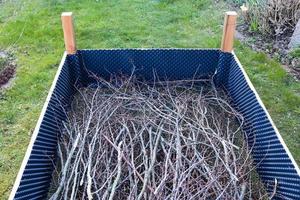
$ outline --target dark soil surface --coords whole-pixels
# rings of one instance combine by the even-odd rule
[[[3,84],[4,86],[12,77],[13,79],[13,77],[15,73],[15,66],[11,65],[10,65],[6,67],[0,72],[0,88]]]
[[[237,28],[236,38],[250,46],[253,50],[263,52],[267,54],[271,57],[281,62],[286,71],[288,71],[292,76],[298,80],[300,80],[300,57],[294,57],[292,56],[288,47],[292,33],[288,33],[280,37],[276,38],[269,38],[260,34],[249,31],[248,24],[239,24]]]
[[[10,79],[14,77],[16,66],[12,55],[4,51],[0,51],[0,60],[1,58],[0,67],[0,88],[1,88],[8,83]]]

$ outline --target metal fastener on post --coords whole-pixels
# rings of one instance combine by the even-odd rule
[[[221,46],[221,51],[226,52],[232,52],[233,49],[234,37],[236,25],[237,13],[234,11],[229,11],[225,13],[224,24],[223,34]]]
[[[76,52],[76,47],[75,34],[74,30],[73,21],[72,12],[63,12],[61,16],[62,24],[64,35],[65,48],[68,55],[69,54],[75,54]]]

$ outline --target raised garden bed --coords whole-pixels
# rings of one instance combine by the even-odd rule
[[[23,162],[10,197],[12,199],[43,199],[47,197],[54,169],[53,161],[57,158],[58,141],[61,134],[63,124],[66,120],[66,115],[78,87],[84,88],[95,84],[95,76],[100,77],[105,80],[109,80],[112,74],[131,75],[135,66],[134,75],[142,78],[148,82],[155,81],[155,76],[162,80],[174,81],[187,80],[192,80],[196,77],[203,79],[210,79],[216,87],[224,91],[230,99],[230,105],[243,116],[245,123],[242,128],[246,142],[252,148],[251,153],[257,171],[270,197],[274,199],[300,199],[300,171],[268,113],[240,63],[228,43],[232,45],[233,23],[229,16],[225,22],[222,50],[216,49],[110,49],[88,50],[75,50],[74,39],[65,37],[68,54],[64,55],[46,101]],[[73,36],[72,28],[65,26],[65,34]]]

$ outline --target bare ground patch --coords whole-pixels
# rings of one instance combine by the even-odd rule
[[[12,54],[6,51],[0,50],[0,89],[7,88],[11,85],[12,82],[10,80],[14,77],[16,69],[16,63],[14,58]]]
[[[281,63],[283,68],[297,80],[300,80],[300,57],[295,57],[291,55],[291,51],[288,47],[292,33],[288,33],[279,37],[275,38],[269,38],[258,33],[253,32],[249,31],[248,25],[243,23],[237,26],[236,34],[236,38],[242,42],[246,44],[254,50],[260,52],[266,53],[269,57],[275,59]]]

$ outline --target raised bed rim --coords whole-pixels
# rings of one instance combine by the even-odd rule
[[[48,105],[49,102],[51,98],[56,85],[63,66],[65,62],[67,57],[67,53],[65,52],[64,52],[60,63],[57,71],[55,75],[54,79],[50,88],[44,104],[37,122],[33,133],[32,134],[31,138],[29,143],[25,154],[23,160],[16,178],[12,189],[9,198],[9,200],[13,200],[16,193],[20,184],[22,177],[24,171],[31,154],[33,147],[39,132],[40,127],[47,109]]]
[[[270,115],[262,101],[257,92],[249,77],[246,72],[244,68],[240,62],[233,50],[232,54],[234,57],[234,58],[242,72],[248,85],[254,94],[259,104],[262,108],[266,114],[266,115],[272,126],[280,142],[283,146],[290,159],[296,170],[298,175],[300,176],[300,169],[298,165],[292,155],[286,144],[283,139]]]

